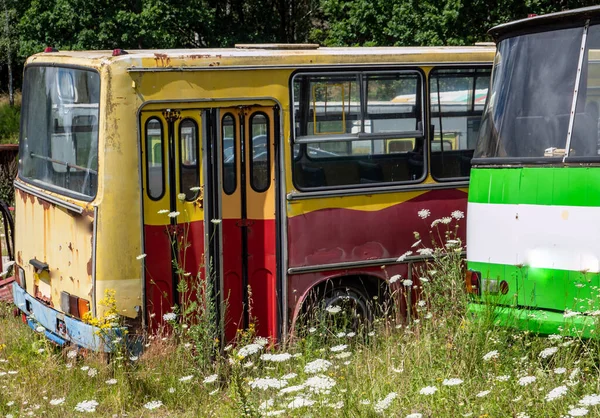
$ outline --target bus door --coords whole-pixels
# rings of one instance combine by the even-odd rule
[[[218,127],[217,138],[220,142],[220,155],[215,166],[220,167],[220,190],[222,267],[223,271],[222,296],[227,308],[225,335],[227,339],[233,338],[237,329],[245,329],[252,323],[256,324],[258,335],[277,338],[278,300],[276,273],[276,246],[275,197],[276,193],[275,172],[275,141],[279,131],[278,107],[254,106],[240,106],[229,108],[222,108],[215,112]]]
[[[204,265],[204,224],[202,158],[202,150],[200,138],[202,126],[201,110],[162,109],[155,111],[142,111],[141,116],[141,140],[143,187],[144,236],[146,303],[150,325],[155,327],[162,319],[163,314],[171,311],[172,307],[180,304],[184,295],[179,294],[178,285],[183,279],[189,284],[197,277]],[[188,286],[187,294],[192,294],[192,287]]]

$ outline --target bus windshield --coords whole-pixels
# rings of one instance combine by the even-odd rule
[[[583,21],[580,26],[556,30],[525,34],[500,40],[495,60],[490,93],[484,114],[478,142],[474,157],[525,160],[535,159],[542,164],[549,157],[598,157],[598,124],[600,93],[599,55],[600,49],[600,27],[593,25],[589,27],[584,53],[580,56],[584,27]],[[568,146],[568,134],[575,93],[577,95],[572,133]],[[575,89],[580,59],[582,64],[579,88]]]
[[[25,70],[20,147],[19,177],[26,181],[62,194],[89,201],[96,195],[98,162],[98,124],[100,85],[100,78],[97,72],[88,70],[58,67],[30,66]]]

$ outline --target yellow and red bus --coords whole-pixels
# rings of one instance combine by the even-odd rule
[[[85,313],[101,316],[104,308],[98,303],[108,288],[115,292],[118,311],[132,327],[147,327],[151,317],[158,321],[182,300],[177,287],[183,271],[193,280],[211,280],[221,307],[225,306],[225,336],[229,339],[250,323],[249,303],[259,334],[276,340],[289,333],[309,294],[318,295],[327,307],[348,299],[367,317],[372,315],[371,301],[386,285],[386,275],[410,275],[418,256],[402,257],[412,245],[414,229],[426,234],[428,227],[416,215],[424,207],[440,217],[465,208],[470,164],[489,81],[494,48],[486,46],[422,48],[322,48],[315,45],[241,45],[231,49],[140,51],[58,51],[51,48],[26,60],[24,76],[19,173],[16,180],[15,301],[32,327],[43,327],[49,339],[100,350],[107,346],[96,338],[94,326],[81,320]],[[173,257],[182,263],[174,268]]]

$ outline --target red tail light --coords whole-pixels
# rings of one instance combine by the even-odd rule
[[[465,278],[465,281],[467,293],[471,294],[480,295],[481,293],[480,287],[481,285],[481,273],[473,270],[467,270]]]
[[[112,53],[112,57],[113,56],[127,55],[128,53],[128,52],[122,49],[114,49]]]
[[[47,47],[44,49],[44,53],[58,52],[58,50],[56,48],[52,47]]]

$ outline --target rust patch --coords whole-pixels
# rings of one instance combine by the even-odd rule
[[[71,252],[73,251],[73,247],[71,242],[69,242],[68,248]]]
[[[48,211],[52,206],[52,204],[47,201],[43,200],[45,199],[40,199],[38,196],[37,200],[39,205],[40,204],[43,207],[44,211]]]
[[[209,64],[210,67],[216,66],[220,66],[220,62],[218,61],[216,61]]]
[[[19,189],[16,189],[19,195],[19,196],[23,202],[24,203],[26,203],[27,197],[27,193]]]
[[[17,260],[19,265],[22,266],[23,266],[22,253],[23,252],[19,251],[17,253]]]
[[[209,54],[191,54],[186,57],[192,59],[198,59],[209,58],[212,56]]]
[[[35,203],[35,197],[33,195],[29,194],[26,195],[30,198],[29,199],[31,204]]]
[[[91,257],[87,264],[87,273],[90,277],[92,274],[92,260]]]
[[[155,53],[154,55],[157,66],[165,67],[170,65],[170,59],[167,54],[165,54]]]

